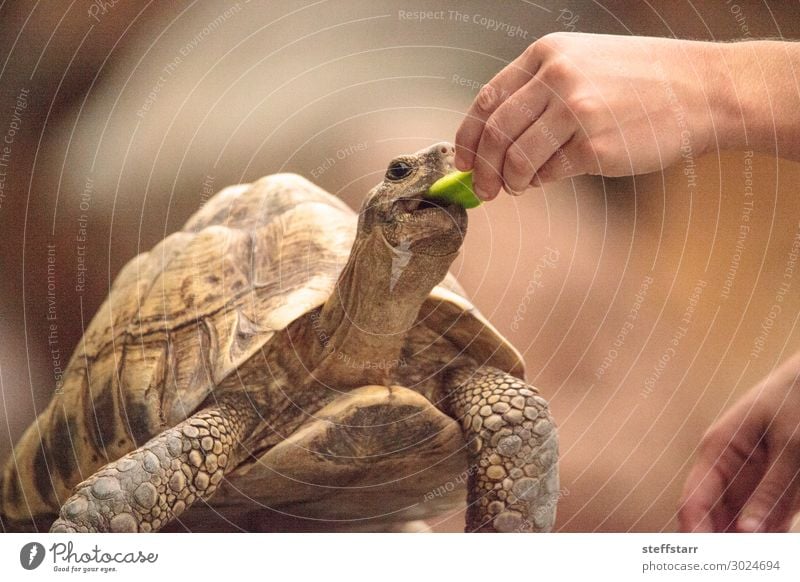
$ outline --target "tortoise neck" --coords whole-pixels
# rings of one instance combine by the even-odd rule
[[[332,294],[312,324],[316,332],[320,358],[326,376],[317,379],[345,388],[371,384],[385,385],[396,368],[403,364],[400,354],[405,337],[415,323],[421,306],[432,290],[445,276],[454,256],[438,257],[416,254],[407,249],[398,249],[389,245],[380,233],[373,230],[371,234],[357,237],[347,263],[342,271]]]

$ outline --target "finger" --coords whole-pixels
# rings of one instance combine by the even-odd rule
[[[504,68],[487,83],[481,89],[467,112],[463,121],[456,133],[456,143],[455,164],[458,169],[464,171],[472,169],[480,138],[486,121],[502,102],[533,78],[540,65],[533,51],[527,50]]]
[[[575,119],[568,111],[552,100],[538,120],[524,131],[507,149],[503,163],[502,176],[506,190],[513,194],[518,194],[530,184],[535,174],[572,136],[575,128]]]
[[[487,121],[481,135],[474,163],[473,181],[476,194],[485,201],[495,197],[503,185],[503,163],[509,146],[517,139],[539,118],[547,104],[545,92],[541,90],[541,81],[534,79],[527,84],[504,102]]]
[[[730,484],[729,476],[736,473],[742,466],[730,447],[730,439],[726,430],[710,430],[703,436],[695,463],[686,479],[680,501],[678,516],[681,530],[687,532],[705,532],[724,531],[731,520],[731,512],[724,502],[726,492]]]
[[[581,146],[578,141],[577,134],[573,134],[573,136],[555,152],[551,156],[536,172],[531,181],[531,186],[538,187],[542,184],[560,180],[585,174],[586,163],[582,156]]]
[[[770,466],[745,506],[737,523],[737,529],[743,532],[776,531],[786,520],[786,516],[791,511],[800,480],[800,465],[798,456],[794,451],[784,447],[775,460]]]
[[[795,519],[800,511],[800,490],[795,490],[793,497],[793,499],[788,512],[779,519],[771,531],[780,532],[787,532],[791,530]]]
[[[719,531],[721,509],[720,505],[726,485],[724,477],[710,464],[704,460],[699,460],[695,465],[687,478],[679,506],[678,518],[681,531],[686,532],[699,532],[706,533]]]
[[[726,531],[738,531],[738,521],[742,511],[766,473],[769,465],[766,444],[762,439],[760,443],[761,435],[760,431],[751,438],[755,440],[747,440],[748,444],[738,441],[729,447],[730,451],[728,457],[736,460],[728,466],[729,483],[725,491],[726,506],[730,509],[730,514],[726,516]],[[738,433],[741,434],[747,429],[743,427]]]

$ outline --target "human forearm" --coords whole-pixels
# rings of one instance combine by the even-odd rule
[[[800,43],[777,41],[747,41],[727,44],[707,44],[706,56],[708,73],[704,89],[707,93],[718,143],[710,145],[722,149],[748,149],[800,161]]]

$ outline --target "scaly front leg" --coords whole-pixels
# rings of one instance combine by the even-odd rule
[[[557,468],[558,448],[556,429],[545,400],[538,395],[538,390],[515,377],[492,367],[471,368],[463,367],[448,374],[446,380],[449,392],[443,397],[450,414],[460,420],[468,445],[470,464],[469,469],[467,518],[465,532],[549,532],[554,524],[559,485]]]
[[[241,451],[241,441],[251,433],[258,421],[258,415],[245,397],[225,401],[199,412],[175,427],[165,431],[138,449],[107,465],[77,486],[74,493],[61,508],[59,517],[49,531],[57,533],[113,531],[118,532],[156,531],[178,516],[197,499],[207,499],[215,492],[224,475],[237,465]]]

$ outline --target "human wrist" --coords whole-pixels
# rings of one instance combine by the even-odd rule
[[[747,149],[794,159],[800,159],[800,141],[797,137],[800,132],[800,97],[791,72],[800,66],[800,42],[750,40],[741,42],[718,44],[718,61],[709,63],[708,88],[712,113],[718,126],[718,149]]]
[[[702,64],[701,89],[705,96],[707,104],[707,121],[710,125],[712,137],[707,150],[733,150],[747,147],[748,133],[745,126],[757,121],[755,117],[762,113],[754,107],[749,84],[747,66],[747,56],[742,48],[743,43],[717,43],[704,42],[697,43]]]

